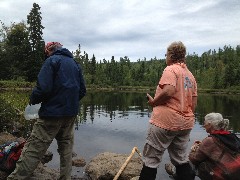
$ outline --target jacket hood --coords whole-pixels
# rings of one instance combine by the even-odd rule
[[[240,152],[240,141],[238,137],[233,133],[229,133],[231,134],[210,134],[213,136],[217,138],[226,146],[230,149],[236,152]]]
[[[65,48],[60,48],[58,49],[50,56],[55,55],[63,55],[67,56],[71,58],[73,58],[73,56],[71,52],[67,49]]]

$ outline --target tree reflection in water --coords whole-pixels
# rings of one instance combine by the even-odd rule
[[[151,113],[151,108],[147,104],[145,97],[145,93],[127,92],[99,92],[88,92],[86,97],[81,101],[80,110],[76,123],[76,128],[77,130],[79,125],[87,123],[88,121],[93,124],[96,118],[95,116],[99,116],[102,115],[106,117],[107,121],[111,122],[122,116],[126,118],[133,112],[136,112],[142,116],[140,117],[145,117],[149,118]],[[224,118],[228,118],[230,121],[230,128],[235,132],[240,132],[240,122],[237,117],[240,117],[240,100],[239,95],[221,95],[203,94],[199,94],[198,103],[195,114],[196,116],[196,120],[201,126],[204,120],[204,116],[208,113],[213,112],[218,112],[223,114]],[[20,123],[23,127],[23,132],[25,127],[27,130],[27,132],[21,134],[28,134],[32,125],[32,122],[26,122],[23,117],[18,115],[16,109],[23,111],[27,103],[30,92],[26,92],[22,91],[18,92],[5,91],[0,93],[0,121],[1,125],[0,127],[0,131],[6,130],[10,132],[16,130],[16,122]]]
[[[86,97],[82,99],[79,111],[79,114],[76,120],[75,132],[74,149],[77,154],[84,157],[88,163],[96,154],[107,151],[111,152],[128,154],[134,146],[137,146],[140,151],[142,151],[146,136],[148,124],[152,109],[148,105],[145,97],[147,93],[125,92],[88,92]],[[223,95],[199,94],[198,103],[195,114],[196,116],[196,122],[190,136],[189,146],[196,140],[200,140],[207,136],[206,132],[202,127],[205,114],[212,112],[218,112],[230,120],[230,128],[235,132],[240,132],[240,122],[238,119],[240,116],[240,98],[236,95]],[[4,96],[6,92],[1,92],[0,95],[1,100],[0,107],[0,114],[1,132],[4,126],[9,132],[12,132],[17,121],[22,125],[25,137],[31,131],[32,123],[35,121],[26,121],[16,114],[15,108],[8,104]],[[158,169],[158,179],[169,179],[164,169],[164,164],[169,162],[169,158],[167,152],[166,152],[163,157],[161,166]],[[48,165],[49,167],[58,168],[59,164],[57,153],[57,145],[56,142],[51,144],[49,150],[54,153],[54,158]],[[26,98],[20,107],[25,107],[27,103],[30,92],[28,92],[27,96],[20,93],[13,93],[14,95],[13,99],[20,99],[16,97],[21,95],[21,99]],[[82,170],[73,170],[73,174],[79,175]]]

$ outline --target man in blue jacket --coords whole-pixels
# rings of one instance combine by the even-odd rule
[[[37,85],[33,90],[30,99],[30,104],[36,104],[41,103],[41,107],[39,111],[39,117],[33,127],[31,135],[24,147],[23,151],[14,171],[7,179],[28,179],[37,167],[41,159],[44,155],[54,138],[57,140],[58,146],[58,150],[60,157],[60,179],[69,180],[71,179],[72,164],[72,155],[74,131],[74,122],[79,110],[79,101],[85,96],[86,92],[85,84],[80,66],[74,61],[72,53],[67,49],[62,47],[61,43],[55,42],[49,42],[45,47],[45,53],[47,57],[39,73],[38,78]]]

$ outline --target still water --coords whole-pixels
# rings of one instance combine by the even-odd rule
[[[145,93],[121,92],[88,92],[86,97],[81,102],[80,112],[75,127],[75,139],[74,150],[77,154],[85,159],[87,163],[96,155],[103,152],[111,152],[125,154],[131,154],[132,148],[136,146],[142,152],[145,141],[149,118],[150,118],[152,109],[147,105]],[[207,113],[214,112],[218,112],[230,120],[230,129],[236,132],[240,133],[240,123],[239,119],[240,115],[240,95],[223,95],[199,94],[198,101],[198,105],[195,112],[196,118],[195,125],[191,133],[189,144],[189,150],[192,143],[196,140],[200,140],[208,135],[202,127],[204,117]],[[0,133],[6,127],[9,132],[12,132],[15,123],[9,125],[10,120],[18,119],[23,125],[23,137],[27,136],[31,130],[31,127],[33,122],[24,120],[22,116],[15,115],[14,110],[10,106],[0,99],[1,100],[0,107]],[[8,103],[16,107],[21,111],[23,111],[29,100],[28,99],[31,92],[14,91],[14,92],[5,91],[0,93],[0,98],[11,99]],[[59,169],[59,156],[57,152],[57,146],[55,140],[48,149],[54,154],[52,161],[47,164],[51,168]],[[164,164],[169,162],[168,152],[166,151],[162,159],[162,163],[158,169],[157,179],[170,179],[164,169]],[[73,167],[73,176],[82,177],[84,169],[85,168]]]
[[[146,133],[148,126],[148,121],[151,114],[151,108],[148,107],[145,96],[145,93],[125,93],[121,92],[117,93],[109,92],[88,92],[87,96],[81,101],[80,113],[75,128],[75,140],[74,151],[85,159],[87,163],[96,155],[103,152],[111,152],[125,154],[130,154],[133,147],[137,147],[142,152],[145,141]],[[240,98],[236,95],[221,95],[199,94],[198,101],[198,105],[196,111],[196,120],[195,125],[191,133],[189,144],[189,150],[191,144],[196,140],[201,140],[208,135],[202,127],[204,117],[207,113],[214,112],[218,112],[223,114],[224,118],[228,118],[230,121],[230,129],[236,132],[240,132],[240,123],[238,119],[240,112]],[[157,179],[170,179],[164,169],[164,164],[169,162],[169,158],[166,150],[162,160],[162,163],[158,169]],[[54,154],[53,160],[46,165],[52,168],[59,168],[59,157],[56,150],[57,146],[55,140],[49,148]],[[73,167],[73,176],[82,177],[84,168],[79,168]]]

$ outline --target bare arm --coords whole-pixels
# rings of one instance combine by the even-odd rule
[[[163,104],[172,97],[175,93],[175,87],[171,85],[164,85],[161,93],[156,97],[153,99],[148,93],[147,95],[149,99],[148,104],[153,107],[156,106],[161,105],[159,104]]]
[[[197,96],[193,96],[192,99],[192,112],[195,112],[195,109],[197,105]]]

